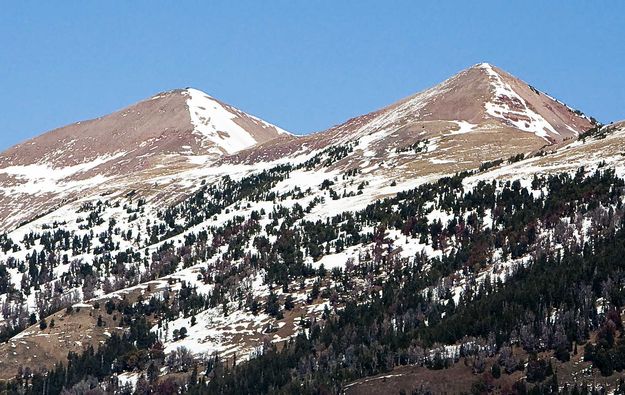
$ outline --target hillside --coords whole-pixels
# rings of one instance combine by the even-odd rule
[[[116,193],[126,193],[134,189],[143,189],[145,197],[159,195],[167,188],[180,189],[185,185],[170,179],[185,171],[190,171],[219,158],[270,140],[288,133],[194,89],[185,89],[165,92],[109,115],[95,119],[76,123],[47,133],[9,149],[0,155],[0,204],[3,209],[0,215],[0,229],[7,230],[79,197]],[[160,183],[160,188],[154,188],[154,183]]]
[[[462,386],[445,391],[469,391],[476,382],[495,392],[486,369],[496,365],[503,371],[500,388],[516,388],[554,380],[545,365],[562,369],[560,385],[618,385],[614,371],[622,371],[622,296],[623,196],[625,184],[623,124],[603,126],[496,67],[482,63],[465,70],[438,85],[382,109],[312,135],[297,137],[193,89],[166,92],[111,115],[61,128],[4,152],[0,157],[2,223],[6,233],[0,237],[1,353],[11,356],[0,362],[0,377],[16,389],[40,393],[44,382],[56,389],[89,386],[123,393],[125,382],[136,389],[165,392],[165,386],[191,392],[228,393],[375,391],[379,389],[437,391],[424,385],[440,380],[440,371],[458,376]],[[582,358],[572,350],[595,344]]]

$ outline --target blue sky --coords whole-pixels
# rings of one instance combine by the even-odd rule
[[[445,2],[389,1],[236,1],[153,1],[122,2],[76,1],[54,2],[24,1],[3,3],[0,21],[0,149],[68,123],[103,115],[164,90],[192,86],[298,134],[325,129],[349,118],[376,109],[435,84],[470,65],[486,60],[606,123],[625,118],[625,1],[449,1]]]

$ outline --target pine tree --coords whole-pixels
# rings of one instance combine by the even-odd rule
[[[147,372],[147,377],[150,383],[154,383],[157,379],[159,375],[159,371],[153,361],[149,366]]]
[[[494,363],[496,364],[493,364],[491,370],[492,376],[496,379],[500,378],[501,374],[501,369],[498,363]]]
[[[284,308],[289,311],[293,309],[295,306],[293,298],[291,295],[287,295],[285,299]]]
[[[277,316],[280,310],[278,299],[277,295],[272,290],[269,295],[267,299],[267,302],[265,310],[266,313],[271,316]]]
[[[198,367],[196,363],[193,368],[193,370],[189,380],[189,384],[192,385],[196,385],[198,380]]]

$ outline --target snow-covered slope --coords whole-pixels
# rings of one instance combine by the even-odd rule
[[[103,193],[126,193],[132,190],[143,190],[147,197],[160,193],[164,186],[154,189],[155,181],[165,176],[168,185],[174,181],[177,173],[207,166],[221,157],[288,134],[283,130],[215,99],[194,88],[165,92],[109,115],[92,120],[79,122],[50,132],[11,148],[0,155],[0,230],[5,230],[19,223],[51,210],[66,201],[81,197]],[[178,178],[177,182],[187,182]]]
[[[202,146],[212,146],[220,153],[232,154],[267,140],[267,136],[273,138],[277,134],[287,134],[289,133],[255,117],[250,116],[228,105],[222,103],[203,92],[189,87],[186,91],[188,95],[187,103],[195,133],[203,140]],[[256,128],[246,128],[246,124],[254,124]]]
[[[520,130],[532,132],[540,137],[546,138],[551,135],[559,135],[559,133],[540,115],[529,109],[524,99],[515,92],[510,85],[506,83],[490,64],[486,63],[478,65],[487,72],[494,88],[494,96],[492,100],[484,104],[487,114],[496,118],[500,118],[511,123]]]
[[[486,113],[493,118],[500,119],[512,125],[519,130],[530,132],[545,139],[548,143],[559,142],[576,136],[591,126],[591,120],[582,114],[573,110],[569,107],[495,67],[487,63],[482,63],[475,66],[487,72],[493,95],[485,104]]]

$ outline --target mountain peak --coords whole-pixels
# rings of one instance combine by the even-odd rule
[[[0,155],[0,168],[5,163],[27,165],[34,162],[46,162],[54,168],[91,161],[96,157],[123,152],[138,152],[151,157],[155,155],[181,153],[187,155],[230,154],[269,140],[287,132],[260,119],[218,100],[195,88],[186,88],[164,91],[110,114],[93,119],[81,121],[50,131],[27,142],[11,148]]]
[[[259,143],[267,141],[287,132],[279,128],[220,101],[197,89],[187,87],[185,91],[186,101],[195,135],[201,138],[203,145],[211,144],[228,155],[251,147]]]
[[[573,137],[593,126],[592,121],[580,112],[574,110],[563,103],[537,89],[518,78],[488,63],[479,63],[478,68],[484,72],[489,81],[491,97],[483,104],[488,118],[500,120],[520,130],[533,133],[551,143],[558,143]]]
[[[121,179],[119,186],[132,179],[142,180],[162,175],[176,169],[212,162],[222,157],[270,140],[287,133],[281,129],[209,96],[200,90],[189,88],[162,92],[111,114],[90,120],[78,122],[51,131],[24,143],[13,147],[0,154],[0,202],[9,196],[17,198],[13,210],[5,210],[0,216],[0,226],[29,217],[27,207],[44,206],[65,199],[86,194],[88,190],[93,191],[115,178]]]
[[[494,66],[490,63],[486,62],[480,62],[482,63],[478,63],[471,67],[472,68],[482,68],[484,69],[491,68]]]
[[[573,138],[593,125],[589,118],[495,66],[489,63],[482,62],[463,70],[437,85],[399,101],[382,109],[353,119],[333,129],[348,134],[365,135],[378,131],[401,129],[417,123],[442,121],[468,123],[474,125],[476,130],[481,125],[532,133],[549,144],[558,143]]]
[[[438,149],[429,148],[427,155],[429,163],[452,163],[470,160],[482,162],[495,159],[502,155],[536,151],[547,145],[558,144],[575,139],[579,134],[594,126],[592,120],[490,63],[482,62],[465,69],[436,85],[378,110],[352,118],[343,123],[299,141],[277,141],[244,152],[226,160],[233,162],[240,160],[251,163],[261,159],[278,159],[287,153],[294,154],[302,149],[318,149],[336,144],[355,144],[355,154],[365,163],[376,160],[387,161],[407,147],[428,140]],[[414,161],[412,157],[402,157],[401,160]],[[354,159],[348,165],[354,167],[358,161]]]
[[[495,74],[505,74],[512,75],[499,67],[498,66],[488,62],[480,62],[464,70],[469,70],[473,69],[485,71],[486,73],[490,75]]]

